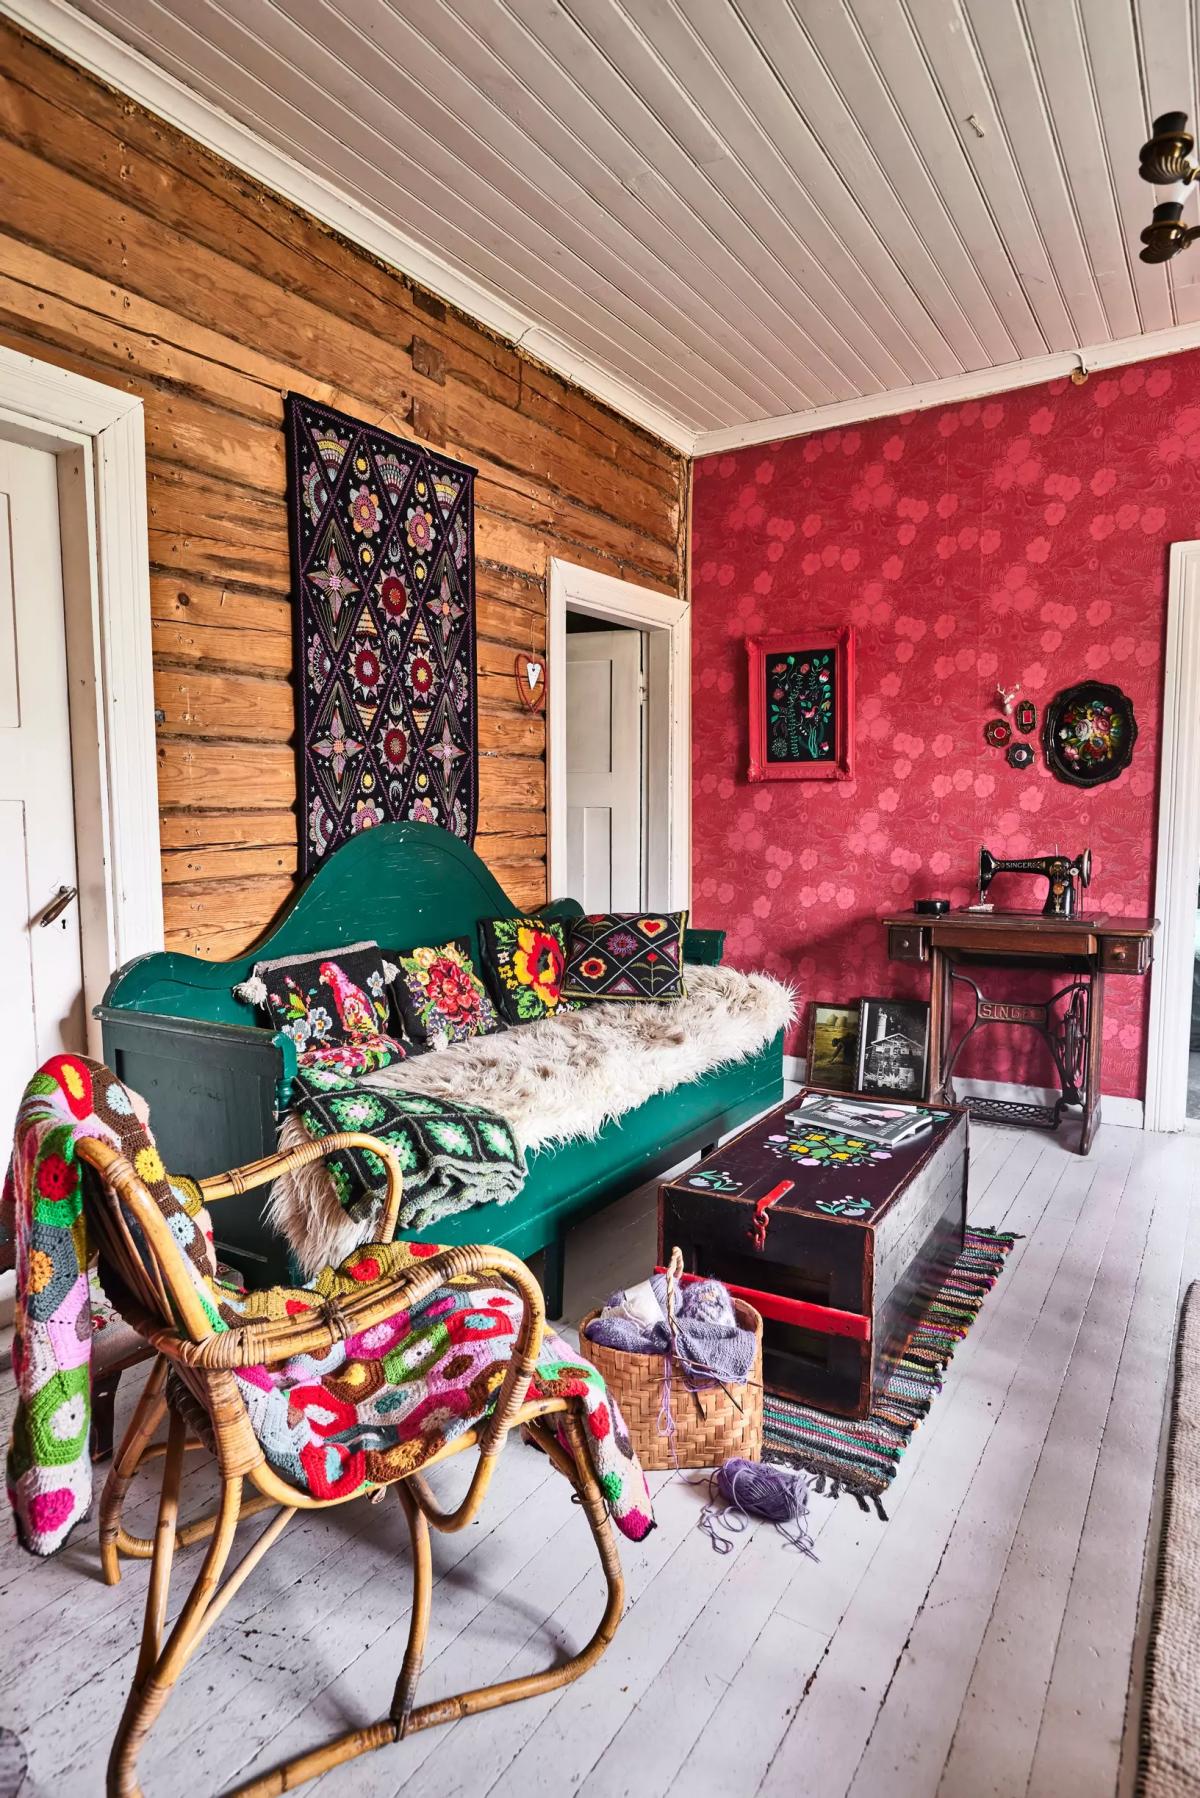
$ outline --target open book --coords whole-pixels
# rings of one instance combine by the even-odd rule
[[[889,1148],[908,1143],[945,1118],[948,1113],[920,1109],[867,1098],[859,1099],[842,1095],[812,1094],[802,1099],[794,1109],[786,1114],[788,1122],[809,1127],[816,1125],[836,1132],[853,1135]]]

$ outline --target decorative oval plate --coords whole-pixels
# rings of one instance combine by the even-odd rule
[[[1049,767],[1056,778],[1075,786],[1089,787],[1113,780],[1130,764],[1138,732],[1131,700],[1117,687],[1091,679],[1061,691],[1046,708],[1043,726],[1043,745]]]

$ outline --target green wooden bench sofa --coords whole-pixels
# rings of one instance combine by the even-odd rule
[[[96,1014],[102,1022],[105,1059],[120,1079],[145,1095],[166,1164],[199,1178],[261,1157],[275,1150],[279,1117],[288,1105],[297,1060],[291,1039],[255,1024],[253,1008],[233,996],[256,960],[318,951],[366,939],[391,950],[468,935],[477,957],[479,920],[518,912],[480,858],[462,841],[434,826],[396,822],[353,837],[320,867],[256,947],[233,961],[217,962],[165,951],[136,958],[116,973]],[[782,1097],[782,1033],[759,1053],[653,1098],[604,1129],[597,1139],[534,1150],[524,1190],[508,1205],[488,1204],[445,1219],[430,1234],[444,1244],[482,1242],[502,1246],[525,1258],[545,1251],[544,1278],[549,1315],[561,1315],[564,1236],[573,1224],[715,1140]],[[220,1206],[218,1251],[258,1286],[289,1278],[288,1246],[261,1221],[263,1195],[247,1195]],[[713,965],[721,960],[724,932],[688,931],[684,959]],[[566,919],[582,913],[577,902],[561,899],[542,909],[545,915]]]

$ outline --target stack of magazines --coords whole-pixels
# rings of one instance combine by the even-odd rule
[[[795,1109],[786,1114],[787,1121],[807,1128],[815,1125],[891,1148],[910,1142],[950,1114],[873,1100],[814,1093],[803,1098]]]

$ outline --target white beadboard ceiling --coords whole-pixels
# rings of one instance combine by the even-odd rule
[[[695,453],[1037,378],[1082,358],[1088,366],[1200,341],[1200,248],[1165,267],[1144,266],[1135,253],[1156,196],[1137,174],[1137,152],[1155,113],[1194,107],[1200,19],[1194,0],[76,0],[0,0],[0,8],[672,442]]]

